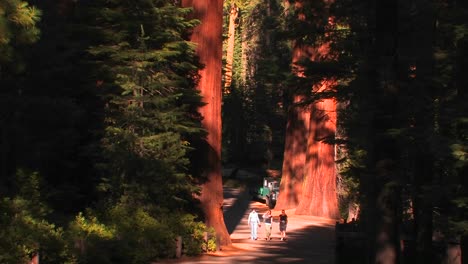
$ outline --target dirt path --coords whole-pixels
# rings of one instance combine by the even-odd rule
[[[225,221],[233,243],[232,247],[224,248],[217,252],[194,258],[184,257],[178,260],[174,260],[166,263],[179,263],[186,264],[190,263],[211,264],[244,263],[242,264],[259,263],[298,263],[331,264],[335,264],[334,247],[335,243],[334,238],[334,220],[308,216],[294,215],[294,210],[287,210],[289,222],[288,224],[287,241],[280,241],[279,227],[277,222],[273,222],[272,240],[268,241],[264,240],[264,225],[259,229],[259,240],[253,241],[249,239],[250,233],[247,223],[247,218],[248,214],[252,208],[256,208],[260,215],[264,213],[267,209],[266,205],[252,200],[248,192],[238,188],[226,188],[224,193],[225,201],[224,207]],[[279,210],[271,210],[274,216],[279,215]]]

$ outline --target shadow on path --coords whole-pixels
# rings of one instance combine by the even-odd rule
[[[330,226],[324,226],[310,225],[301,229],[297,229],[289,233],[287,241],[280,241],[278,232],[273,232],[273,238],[271,241],[261,240],[253,241],[243,236],[237,236],[231,240],[236,245],[241,246],[229,255],[205,255],[200,257],[183,259],[171,263],[187,264],[191,263],[206,264],[235,264],[239,263],[246,264],[280,264],[284,263],[301,264],[335,264],[333,236],[334,236],[334,229]],[[242,229],[240,230],[236,229],[236,235]]]
[[[241,221],[248,210],[250,206],[251,198],[248,188],[241,189],[239,188],[224,188],[224,206],[223,204],[224,211],[224,218],[227,229],[229,234],[232,234]]]
[[[242,262],[253,263],[297,263],[332,264],[334,263],[334,248],[333,239],[334,233],[332,228],[320,226],[309,226],[303,229],[298,229],[292,232],[289,232],[287,241],[281,241],[277,238],[271,241],[261,241],[264,248],[260,250],[264,253],[249,259],[246,259]],[[230,263],[234,263],[241,259],[236,259]]]
[[[273,222],[272,240],[268,241],[260,239],[255,241],[249,239],[250,235],[250,231],[246,221],[251,208],[256,208],[261,216],[268,208],[265,204],[252,200],[249,187],[244,188],[224,188],[224,204],[223,206],[225,223],[233,243],[233,247],[228,249],[224,249],[214,254],[207,254],[197,257],[183,257],[180,259],[157,263],[173,263],[186,264],[190,263],[207,264],[235,264],[239,263],[246,264],[268,263],[277,264],[284,263],[303,264],[335,264],[335,245],[334,220],[330,220],[304,216],[298,216],[290,215],[290,222],[288,225],[287,241],[280,241],[279,227],[277,221]],[[264,238],[264,225],[259,230],[259,238]],[[274,212],[275,216],[279,212]]]

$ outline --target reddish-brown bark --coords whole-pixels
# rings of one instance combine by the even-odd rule
[[[233,72],[233,59],[234,55],[235,37],[236,20],[238,16],[238,8],[234,3],[231,5],[229,22],[228,37],[227,49],[226,60],[225,85],[224,85],[227,90],[231,85]]]
[[[304,172],[305,174],[303,186],[303,193],[299,204],[296,210],[296,214],[302,214],[319,216],[333,218],[338,218],[338,203],[337,199],[336,186],[335,149],[335,145],[325,141],[327,139],[334,139],[336,128],[336,101],[332,98],[330,99],[324,99],[314,103],[311,108],[310,121],[310,128],[307,146],[307,157]],[[328,90],[333,86],[333,82],[329,81],[324,81],[321,88],[315,92],[320,92]]]
[[[306,159],[307,141],[309,129],[310,112],[309,112],[308,108],[301,108],[293,105],[289,110],[286,132],[284,156],[282,170],[282,177],[280,185],[280,193],[275,207],[281,209],[287,209],[294,208],[298,205],[301,198],[304,172],[304,167]],[[296,96],[293,101],[298,104],[303,98],[303,96]]]
[[[280,192],[275,207],[281,209],[295,208],[299,203],[302,198],[303,183],[304,177],[304,170],[306,159],[307,145],[310,121],[310,108],[302,107],[298,107],[296,104],[302,101],[305,96],[298,94],[293,94],[293,103],[288,110],[287,124],[286,129],[284,154],[283,156],[282,175],[280,186]],[[296,64],[302,58],[307,49],[298,42],[294,42],[294,46],[292,56],[292,69],[295,74],[300,77],[304,77],[303,68]],[[288,9],[290,4],[289,1],[285,1],[285,8]],[[300,3],[296,2],[296,8],[302,7]],[[298,19],[304,19],[301,15]]]
[[[39,264],[39,254],[37,253],[35,254],[34,254],[32,258],[28,263],[29,264]]]
[[[190,40],[197,43],[197,53],[204,67],[200,72],[200,79],[198,86],[204,101],[207,104],[199,110],[203,118],[202,125],[207,130],[208,134],[206,139],[208,147],[206,148],[208,161],[203,173],[206,180],[203,184],[200,196],[201,206],[205,216],[205,222],[209,227],[213,227],[216,232],[219,245],[224,246],[231,245],[231,240],[224,221],[223,212],[223,192],[221,168],[221,132],[222,66],[222,0],[182,0],[182,7],[193,7],[193,17],[200,20],[201,24],[194,29]]]
[[[314,215],[334,218],[338,218],[338,207],[336,187],[335,149],[333,144],[327,143],[323,139],[333,139],[336,131],[336,100],[332,99],[323,99],[314,103],[308,108],[293,108],[293,112],[289,115],[283,166],[283,174],[277,208],[297,206],[296,214]],[[296,63],[304,58],[313,61],[335,59],[330,50],[330,43],[322,43],[313,47],[302,44],[297,40],[294,45],[292,64],[294,73],[299,77],[304,77],[304,69]],[[333,89],[334,82],[330,80],[323,80],[320,84],[312,88],[314,93],[327,92]],[[300,11],[303,7],[303,1],[296,1],[293,6]],[[305,15],[299,11],[298,20],[306,19]],[[304,121],[296,117],[304,117],[309,116],[309,121]],[[300,126],[307,123],[307,126]],[[296,98],[301,95],[295,95]]]

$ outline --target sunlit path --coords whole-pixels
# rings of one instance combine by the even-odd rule
[[[287,237],[287,241],[280,241],[279,227],[276,219],[274,220],[271,241],[264,240],[265,235],[263,224],[259,231],[259,240],[254,241],[250,240],[250,232],[247,222],[247,218],[248,214],[252,208],[256,208],[261,216],[267,209],[265,204],[250,200],[251,197],[248,192],[241,189],[231,188],[225,190],[225,199],[224,210],[226,223],[231,234],[233,246],[229,248],[225,248],[214,254],[205,255],[201,257],[193,258],[183,257],[182,259],[169,261],[166,263],[181,263],[185,264],[192,263],[209,264],[234,263],[296,263],[335,264],[334,247],[335,249],[334,232],[334,220],[308,216],[294,215],[294,210],[286,210],[289,217]],[[279,215],[279,210],[272,210],[274,216]]]

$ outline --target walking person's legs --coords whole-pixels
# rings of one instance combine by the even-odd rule
[[[254,240],[255,236],[254,235],[254,226],[255,226],[252,222],[250,225],[250,236],[251,240]]]
[[[281,240],[286,240],[286,223],[280,223],[280,230],[281,236]]]
[[[252,232],[253,240],[256,240],[257,239],[258,223],[253,223],[252,226]]]
[[[267,240],[271,240],[271,233],[272,225],[270,224],[265,224],[265,235],[266,233],[265,238]]]

